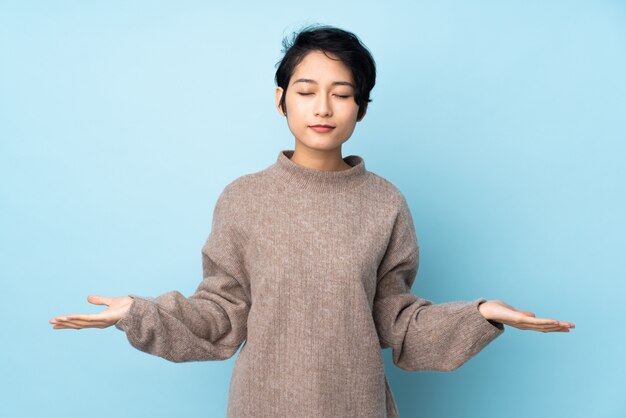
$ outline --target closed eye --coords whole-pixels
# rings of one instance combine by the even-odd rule
[[[337,97],[344,99],[346,99],[350,97],[350,95],[337,95]],[[313,94],[314,93],[304,93],[298,92],[299,95],[306,96]]]

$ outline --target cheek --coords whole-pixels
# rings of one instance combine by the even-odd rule
[[[299,97],[295,96],[291,96],[287,95],[286,102],[287,111],[294,115],[301,115],[309,109],[310,105],[307,101],[303,100]]]
[[[348,103],[344,105],[343,109],[344,109],[346,115],[350,115],[347,117],[350,119],[356,119],[359,111],[359,106],[355,104],[357,103],[351,102],[353,103]]]

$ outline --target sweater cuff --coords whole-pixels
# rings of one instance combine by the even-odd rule
[[[115,328],[128,334],[129,329],[134,329],[138,326],[142,319],[146,310],[149,298],[144,298],[134,294],[127,295],[133,299],[133,300],[129,307],[129,309],[123,317],[114,324]]]
[[[480,312],[478,308],[480,304],[485,302],[488,300],[484,298],[478,298],[472,302],[472,308],[474,315],[471,316],[474,318],[473,325],[482,329],[488,334],[496,336],[504,332],[504,324],[486,319]]]

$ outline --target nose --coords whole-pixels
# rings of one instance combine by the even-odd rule
[[[332,115],[332,111],[330,106],[329,99],[324,94],[320,94],[315,104],[315,115],[318,116],[330,116]]]

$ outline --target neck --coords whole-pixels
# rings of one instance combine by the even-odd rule
[[[294,162],[293,157],[295,154],[294,150],[281,150],[278,155],[277,162],[269,169],[270,173],[278,178],[282,184],[289,188],[290,192],[302,191],[309,192],[343,192],[353,190],[364,182],[367,177],[367,172],[363,158],[357,155],[349,155],[341,160],[350,168],[338,170],[330,170],[318,169],[304,166]]]
[[[310,148],[297,142],[295,148],[294,152],[290,159],[295,163],[303,167],[324,171],[339,171],[351,168],[352,167],[343,160],[341,146],[331,150],[318,150]]]

